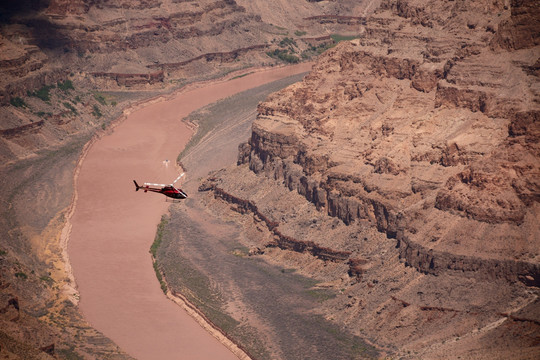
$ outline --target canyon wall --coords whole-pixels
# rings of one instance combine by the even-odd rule
[[[383,1],[377,13],[362,20],[362,36],[326,52],[304,80],[270,96],[259,108],[249,141],[239,147],[238,168],[219,173],[207,181],[200,190],[212,190],[215,198],[235,204],[235,211],[250,212],[272,232],[271,239],[261,240],[262,249],[274,246],[319,257],[317,247],[343,257],[325,259],[348,264],[349,283],[344,296],[326,309],[329,317],[338,320],[382,346],[418,351],[428,357],[443,356],[443,348],[459,356],[489,357],[508,346],[525,349],[517,356],[525,358],[539,353],[538,344],[526,340],[530,334],[540,334],[535,306],[540,284],[540,124],[540,99],[538,74],[540,21],[540,7],[535,1],[432,2],[412,1]],[[338,237],[310,230],[319,223],[309,217],[320,217],[294,196],[300,196],[322,215],[341,220],[347,229]],[[503,335],[508,328],[519,328],[512,313],[523,315],[526,325],[510,335]],[[458,334],[467,341],[447,343]],[[453,286],[460,289],[459,297],[448,293]],[[516,355],[506,349],[497,356]],[[499,297],[500,304],[491,303],[491,297]],[[273,194],[281,193],[283,205]],[[407,327],[414,323],[414,336]],[[460,326],[450,316],[463,321]]]
[[[516,52],[494,52],[484,38],[484,47],[472,31],[470,43],[458,44],[453,37],[445,38],[447,50],[439,53],[437,61],[424,59],[426,49],[433,45],[435,31],[428,26],[431,37],[410,36],[403,30],[394,34],[402,41],[374,46],[374,37],[355,40],[327,53],[303,83],[276,94],[259,106],[259,114],[249,143],[242,147],[239,163],[248,163],[251,170],[284,181],[285,186],[300,193],[319,208],[349,224],[365,218],[406,248],[418,244],[420,252],[435,251],[453,253],[464,259],[473,252],[480,259],[517,261],[515,277],[532,277],[536,286],[540,283],[538,229],[539,172],[538,155],[539,120],[538,96],[533,85],[538,79],[523,70],[535,64],[539,49],[531,42],[527,50]],[[476,240],[456,244],[456,228],[474,229],[466,235]],[[418,218],[439,224],[436,229],[418,225]],[[516,256],[516,243],[506,240],[520,236],[521,254]],[[429,233],[446,234],[435,239],[425,237]],[[402,256],[409,257],[412,251],[403,250]],[[496,276],[498,270],[485,270]],[[506,266],[495,266],[504,272]],[[408,258],[413,265],[419,262]]]

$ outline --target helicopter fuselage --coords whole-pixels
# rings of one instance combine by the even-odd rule
[[[162,194],[168,197],[175,199],[185,199],[189,196],[182,190],[177,188],[172,185],[162,185],[145,183],[143,186],[138,185],[136,181],[133,180],[135,187],[136,191],[141,189],[145,192],[149,192],[148,191]]]
[[[187,198],[187,194],[180,189],[178,189],[173,186],[167,186],[162,188],[159,192],[163,194],[168,197],[170,197],[176,199],[183,199]]]

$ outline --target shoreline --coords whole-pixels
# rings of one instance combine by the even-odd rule
[[[64,267],[68,281],[64,284],[62,292],[66,295],[71,302],[80,307],[80,296],[79,287],[74,273],[68,248],[72,233],[73,224],[72,220],[76,210],[79,198],[78,187],[78,181],[82,166],[88,154],[97,141],[110,134],[133,113],[150,105],[167,101],[194,90],[228,82],[240,77],[244,78],[273,70],[282,70],[286,68],[294,68],[295,66],[280,66],[281,67],[249,68],[226,74],[223,78],[191,83],[168,94],[163,94],[149,99],[139,100],[125,109],[121,116],[113,120],[107,129],[97,132],[85,145],[79,157],[73,176],[73,183],[74,191],[71,204],[66,211],[66,219],[61,232],[61,245]],[[184,298],[169,292],[167,298],[185,310],[201,326],[240,359],[249,359],[249,357],[240,347],[227,337],[221,329],[217,329],[204,315]],[[191,131],[189,138],[193,136],[196,130],[195,124],[188,124],[182,121]],[[295,65],[303,70],[297,72],[305,72],[310,63]],[[118,344],[112,337],[105,335]]]

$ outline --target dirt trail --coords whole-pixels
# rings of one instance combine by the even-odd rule
[[[144,182],[170,183],[178,174],[174,161],[193,132],[180,120],[194,110],[219,99],[291,75],[309,70],[312,64],[301,64],[296,66],[270,69],[232,80],[209,83],[182,92],[162,101],[155,101],[133,111],[109,134],[93,144],[84,158],[76,183],[77,201],[72,218],[68,249],[69,257],[80,295],[80,307],[87,320],[96,328],[114,341],[129,354],[139,359],[227,359],[236,357],[215,338],[205,331],[184,311],[165,297],[154,274],[149,249],[162,214],[166,212],[168,205],[160,195],[134,191],[132,179]],[[169,160],[169,166],[165,166],[164,160]]]

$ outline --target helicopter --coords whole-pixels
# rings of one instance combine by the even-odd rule
[[[135,190],[143,189],[145,193],[149,191],[152,192],[160,193],[164,195],[173,199],[173,201],[176,199],[186,199],[188,196],[184,191],[175,187],[174,184],[181,178],[186,174],[182,172],[170,185],[163,184],[145,183],[141,187],[134,179],[133,181],[135,185],[136,189]]]

